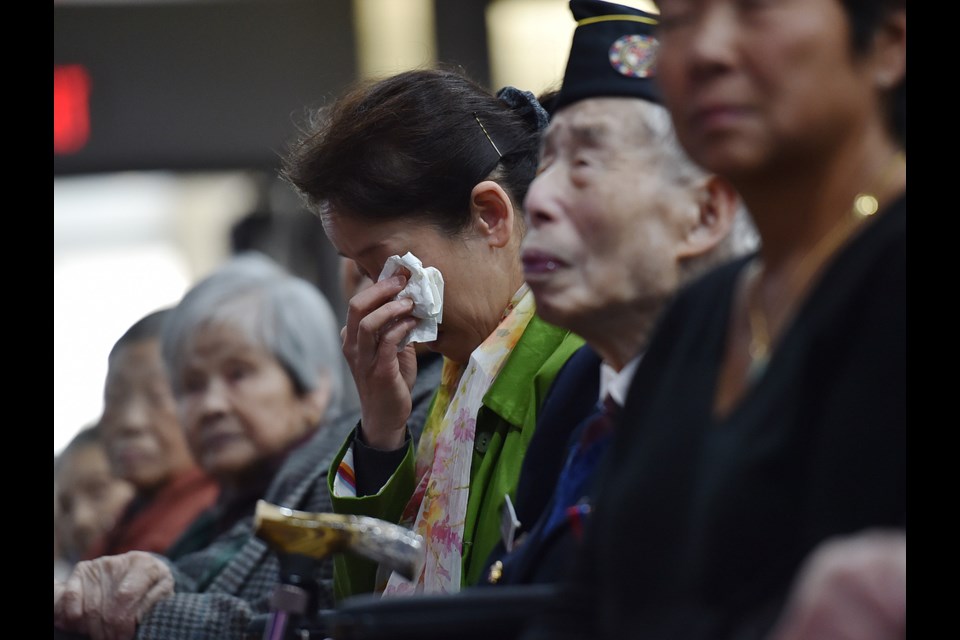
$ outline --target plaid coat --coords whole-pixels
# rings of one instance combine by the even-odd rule
[[[240,522],[206,549],[184,556],[171,565],[176,583],[175,594],[157,603],[138,625],[137,640],[240,640],[253,619],[270,611],[270,599],[279,577],[278,559],[253,532],[253,516]],[[358,413],[349,413],[320,429],[316,435],[287,459],[263,499],[294,509],[315,512],[333,512],[326,478],[329,467],[341,444],[358,422]],[[414,409],[408,424],[415,438],[419,437],[434,391],[439,382],[442,358],[436,356],[420,369],[413,391]],[[320,586],[320,608],[333,608],[332,579],[333,559],[326,559],[318,571]],[[219,564],[223,566],[209,584],[198,586],[198,580]]]

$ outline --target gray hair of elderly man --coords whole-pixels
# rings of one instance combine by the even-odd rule
[[[663,161],[658,164],[666,177],[677,184],[687,186],[700,183],[711,175],[690,159],[677,138],[669,112],[661,105],[646,101],[638,102],[642,115],[642,131],[649,148],[661,154]],[[760,239],[749,213],[740,201],[729,233],[710,251],[685,260],[681,265],[681,281],[688,282],[716,266],[731,259],[750,253],[758,249]]]
[[[330,400],[325,417],[326,422],[336,417],[345,410],[346,365],[340,347],[339,326],[329,302],[315,285],[291,274],[264,254],[247,251],[232,258],[194,285],[174,308],[165,322],[161,337],[162,352],[175,397],[183,392],[182,365],[194,336],[207,325],[228,326],[242,331],[252,344],[263,347],[279,361],[290,377],[298,393],[303,394],[316,388],[325,374],[330,387]]]

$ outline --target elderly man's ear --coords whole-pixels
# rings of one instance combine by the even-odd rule
[[[731,229],[737,212],[741,204],[739,196],[731,184],[718,176],[710,175],[702,182],[698,199],[699,209],[698,214],[692,225],[688,227],[686,236],[680,245],[678,256],[685,259],[705,254],[711,250],[727,236]]]

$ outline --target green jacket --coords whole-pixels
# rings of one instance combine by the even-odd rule
[[[474,453],[471,470],[471,482],[466,514],[462,567],[462,585],[472,585],[479,581],[489,555],[500,538],[501,513],[507,493],[514,499],[522,461],[535,428],[540,407],[559,369],[584,342],[579,336],[549,324],[534,315],[483,400],[483,405],[477,417]],[[361,497],[332,497],[333,510],[338,513],[370,516],[397,523],[407,502],[415,490],[415,450],[410,443],[402,463],[378,494]],[[353,554],[336,554],[334,558],[334,591],[337,599],[375,590],[376,567],[374,562]],[[329,469],[328,486],[332,494],[334,477],[340,462],[353,441],[353,432],[344,443]]]

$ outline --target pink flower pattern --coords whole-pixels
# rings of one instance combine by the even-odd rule
[[[458,442],[464,442],[469,439],[473,439],[473,435],[476,427],[476,419],[468,414],[466,409],[461,409],[454,422],[454,439]]]

